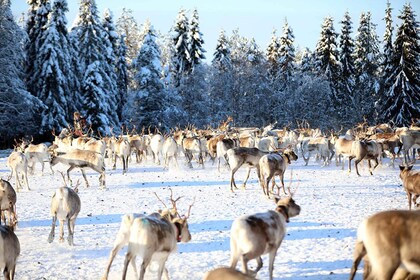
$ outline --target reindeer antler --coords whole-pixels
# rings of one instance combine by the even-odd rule
[[[172,204],[173,208],[179,217],[180,217],[179,212],[178,214],[178,210],[176,206],[176,202],[181,198],[181,196],[174,200],[173,197],[173,192],[171,188],[169,188],[171,193],[170,198],[170,200]]]
[[[157,198],[165,207],[166,208],[168,209],[167,205],[159,198],[156,192],[153,192]]]
[[[196,197],[194,195],[194,198],[193,203],[189,206],[187,214],[185,216],[186,219],[189,218],[191,209],[195,202]]]

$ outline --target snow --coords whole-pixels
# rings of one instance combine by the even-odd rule
[[[186,213],[195,196],[196,200],[192,208],[188,224],[193,238],[189,243],[178,245],[178,251],[169,257],[167,263],[170,279],[201,279],[206,271],[229,264],[229,238],[232,221],[241,215],[262,212],[274,209],[274,203],[263,196],[254,170],[252,171],[246,190],[240,189],[231,194],[229,185],[230,175],[226,167],[219,173],[216,166],[206,161],[204,170],[195,163],[193,170],[185,167],[183,158],[179,159],[180,169],[164,170],[150,159],[146,162],[138,164],[133,161],[129,164],[128,174],[122,176],[122,168],[120,160],[115,171],[110,169],[112,165],[107,160],[106,180],[107,190],[99,190],[99,175],[91,170],[87,172],[91,188],[85,188],[80,171],[71,171],[72,182],[82,181],[79,191],[82,207],[76,223],[73,247],[58,241],[58,228],[53,243],[47,242],[51,224],[50,209],[51,196],[63,183],[60,173],[50,174],[47,165],[45,174],[41,176],[40,165],[36,166],[35,175],[28,177],[31,190],[18,192],[17,207],[19,223],[16,232],[21,244],[21,254],[18,260],[16,279],[100,279],[104,271],[112,245],[120,226],[121,216],[127,213],[151,213],[164,207],[155,197],[154,192],[169,205],[170,186],[175,197],[182,196],[178,203],[179,212]],[[356,176],[354,168],[350,174],[333,163],[327,167],[322,167],[313,158],[306,167],[302,158],[291,164],[285,176],[285,185],[296,191],[294,198],[303,210],[299,216],[290,219],[287,235],[277,254],[274,267],[274,279],[347,279],[350,271],[357,227],[363,218],[379,211],[398,208],[408,209],[406,197],[400,182],[398,168],[389,167],[386,161],[374,171],[374,176],[369,175],[366,163],[359,163],[361,177]],[[109,279],[120,279],[126,247],[114,259]],[[264,265],[258,274],[258,279],[268,279],[268,256],[263,256]],[[10,174],[6,166],[7,154],[0,158],[0,169],[3,179]],[[239,187],[244,178],[246,169],[242,167],[235,176]],[[156,267],[152,266],[145,279],[156,279]],[[58,163],[53,169],[64,171],[66,167]],[[128,279],[134,279],[133,269],[129,266]],[[257,262],[251,261],[250,266],[254,269]],[[357,279],[361,279],[361,267]],[[65,239],[68,232],[65,227]],[[14,178],[10,181],[14,186]]]

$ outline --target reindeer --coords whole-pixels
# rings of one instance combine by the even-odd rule
[[[196,156],[197,154],[197,158],[199,165],[201,165],[204,169],[204,160],[202,154],[203,154],[201,142],[199,138],[195,136],[193,137],[183,137],[181,141],[181,145],[186,159],[187,161],[187,165],[191,168],[193,167],[191,162],[195,154]]]
[[[89,187],[84,168],[89,168],[99,173],[100,173],[99,181],[102,188],[105,188],[105,169],[104,160],[101,155],[91,151],[75,149],[59,156],[52,156],[50,164],[55,165],[59,163],[70,166],[67,171],[67,176],[71,186],[72,182],[68,173],[75,168],[80,168],[84,179],[86,187]]]
[[[336,158],[343,155],[348,157],[348,172],[351,173],[351,160],[354,159],[355,166],[357,175],[360,176],[358,169],[358,163],[364,159],[368,153],[367,146],[364,141],[354,140],[348,140],[343,138],[339,138],[335,135],[333,135],[331,141],[335,148]],[[344,160],[342,164],[342,168],[344,171]]]
[[[130,154],[130,146],[129,141],[121,137],[116,141],[115,146],[114,163],[113,167],[114,171],[116,168],[116,164],[117,158],[120,158],[123,164],[123,168],[122,173],[123,175],[127,173],[128,165],[128,161]]]
[[[257,170],[257,175],[260,181],[260,175],[259,160],[265,155],[269,152],[262,151],[257,148],[235,147],[236,148],[229,149],[226,153],[227,159],[231,170],[231,174],[230,187],[233,193],[233,187],[237,188],[234,178],[234,175],[241,166],[245,164],[247,167],[247,174],[243,184],[243,188],[245,189],[246,183],[249,177],[250,171],[254,166]]]
[[[192,204],[189,209],[186,217],[177,217],[171,221],[164,217],[163,218],[161,213],[156,213],[146,216],[142,216],[134,219],[130,228],[130,234],[127,254],[125,258],[122,278],[126,280],[127,269],[128,265],[137,255],[141,256],[142,260],[139,277],[140,280],[144,279],[145,272],[151,261],[154,260],[158,261],[159,266],[158,271],[158,279],[161,279],[163,273],[165,274],[165,278],[169,279],[167,270],[165,267],[165,263],[171,252],[175,251],[177,247],[177,242],[189,242],[191,239],[191,235],[188,228],[187,217],[188,219]],[[176,206],[176,202],[179,198],[175,200],[171,199],[177,214]]]
[[[75,223],[77,217],[80,211],[81,207],[81,202],[79,197],[77,193],[77,189],[79,184],[77,184],[74,190],[68,187],[66,183],[65,177],[63,173],[61,173],[65,186],[61,187],[57,189],[52,197],[51,204],[52,225],[50,233],[48,239],[49,244],[54,240],[55,232],[56,220],[59,219],[60,230],[59,241],[62,242],[64,241],[64,224],[66,223],[68,227],[68,238],[67,238],[69,246],[73,246],[73,239]]]
[[[286,223],[289,223],[289,218],[299,215],[301,208],[295,203],[289,188],[290,197],[286,197],[282,199],[275,198],[276,207],[275,211],[271,211],[242,216],[234,220],[231,229],[231,238],[230,242],[231,252],[230,268],[236,268],[237,263],[241,258],[243,274],[249,274],[247,264],[251,259],[256,259],[258,265],[254,273],[256,274],[263,266],[261,255],[269,253],[269,279],[273,279],[273,275],[274,261],[277,251],[281,244],[286,234]]]
[[[154,134],[156,135],[153,135],[150,141],[150,146],[153,153],[154,162],[159,165],[160,165],[160,156],[162,152],[162,148],[164,140],[164,138],[163,136],[159,134]]]
[[[13,231],[12,227],[0,225],[0,269],[3,270],[3,275],[5,280],[13,280],[14,278],[17,260],[17,259],[20,254],[20,245],[19,240]]]
[[[223,158],[227,164],[227,156],[226,154],[228,150],[233,148],[237,146],[235,139],[225,138],[217,142],[217,154],[218,164],[217,168],[219,173],[220,171],[221,158]]]
[[[42,143],[38,144],[32,144],[33,140],[33,136],[30,140],[22,139],[21,143],[17,147],[19,151],[24,153],[28,160],[29,173],[34,175],[34,169],[37,162],[41,163],[41,164],[42,170],[41,168],[42,176],[44,173],[44,162],[47,161],[49,162],[50,158],[50,154],[49,149],[46,144]],[[53,172],[51,165],[50,167],[51,173],[54,174],[54,170]]]
[[[366,269],[366,260],[365,263],[365,279],[392,279],[399,266],[403,266],[409,273],[420,274],[420,234],[420,211],[394,210],[380,212],[364,220],[360,225],[357,231],[357,239],[354,252],[353,263],[350,274],[350,280],[354,279],[359,264],[363,257],[368,258],[369,268],[371,269]]]
[[[176,206],[176,202],[182,197],[179,197],[174,200],[173,197],[172,189],[170,189],[171,193],[170,200],[172,204],[172,208],[169,209],[163,201],[154,193],[158,200],[161,201],[165,208],[166,209],[158,211],[160,217],[155,214],[150,215],[155,217],[160,218],[176,226],[178,234],[181,234],[177,237],[177,241],[188,240],[187,243],[191,238],[190,233],[189,233],[187,220],[190,214],[191,209],[194,203],[189,206],[188,212],[183,218],[179,214]],[[112,263],[117,253],[125,246],[129,244],[132,227],[135,220],[150,217],[143,214],[127,214],[122,217],[120,229],[114,242],[114,245],[111,251],[108,263],[104,274],[102,280],[108,279],[108,277]],[[135,256],[132,256],[131,261],[130,261],[137,276],[137,271],[135,265]],[[166,275],[168,273],[165,271]]]
[[[405,192],[406,190],[408,200],[409,208],[410,211],[412,202],[417,209],[418,205],[417,201],[418,197],[420,197],[420,171],[418,170],[412,170],[413,166],[413,165],[404,166],[400,165],[400,177],[402,181]]]
[[[11,173],[9,179],[12,178],[13,174],[15,175],[16,187],[16,189],[19,193],[19,189],[22,188],[22,184],[20,180],[21,176],[24,183],[23,183],[28,191],[30,190],[28,182],[27,171],[28,165],[28,161],[27,157],[21,152],[15,151],[13,152],[12,152],[8,158],[7,163],[10,169],[11,169]]]
[[[265,195],[269,198],[269,183],[273,178],[272,192],[275,184],[274,180],[274,176],[278,175],[280,178],[283,190],[286,195],[284,184],[284,174],[289,164],[291,164],[291,160],[295,161],[299,158],[292,149],[286,148],[281,155],[280,150],[276,152],[270,153],[261,157],[259,161],[260,173],[260,180],[261,186]],[[280,189],[277,185],[278,195],[280,191]]]
[[[178,157],[178,145],[174,138],[170,136],[165,139],[165,140],[163,144],[162,151],[164,159],[164,168],[168,168],[169,166],[169,161],[172,159],[175,163],[177,168],[179,168],[177,157]]]
[[[16,193],[15,191],[9,182],[2,179],[0,179],[0,201],[1,221],[2,219],[5,226],[6,224],[10,227],[14,230],[15,230],[17,223],[16,203],[17,199]],[[9,213],[8,214],[8,222],[6,223],[6,216],[5,212]]]
[[[219,267],[221,268],[217,268],[210,271],[205,274],[203,280],[222,280],[220,279],[227,280],[255,280],[255,278],[249,275],[248,275],[229,267]]]

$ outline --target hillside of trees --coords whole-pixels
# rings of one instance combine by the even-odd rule
[[[278,126],[294,126],[297,120],[307,120],[312,126],[326,129],[348,127],[365,120],[371,123],[391,122],[404,127],[420,117],[420,28],[411,4],[405,4],[396,15],[389,2],[384,6],[385,35],[379,37],[369,11],[361,13],[356,27],[348,13],[344,14],[338,26],[334,26],[334,18],[324,18],[315,50],[297,49],[292,27],[285,20],[282,31],[274,30],[265,50],[252,39],[243,37],[238,29],[228,32],[221,30],[215,50],[203,50],[204,36],[201,31],[198,10],[180,10],[170,31],[165,34],[155,30],[151,22],[138,23],[130,10],[125,10],[117,20],[109,9],[100,15],[95,0],[80,0],[78,19],[69,30],[66,17],[68,10],[67,0],[27,0],[29,9],[22,23],[18,24],[11,11],[11,0],[0,0],[0,146],[10,146],[14,139],[29,134],[42,141],[50,141],[53,133],[73,125],[73,112],[78,111],[85,115],[95,135],[119,134],[123,127],[129,129],[156,128],[164,132],[175,126],[193,125],[199,128],[216,125],[228,116],[232,116],[236,126],[261,126],[276,122]],[[398,26],[393,23],[396,16],[401,20]]]

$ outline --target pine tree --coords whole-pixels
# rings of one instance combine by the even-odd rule
[[[183,9],[178,13],[178,14],[173,31],[172,40],[174,48],[172,58],[172,78],[174,86],[177,87],[179,86],[181,78],[190,72],[192,67],[192,62],[191,55],[189,51],[188,37],[189,27],[188,20]]]
[[[339,60],[339,55],[336,42],[338,35],[335,31],[333,25],[333,20],[331,17],[327,17],[322,25],[321,36],[317,44],[315,51],[316,72],[320,75],[326,78],[330,85],[330,91],[332,95],[330,98],[332,102],[332,108],[336,113],[334,122],[337,125],[343,121],[342,108],[343,101],[339,89],[338,82],[341,71],[341,66]]]
[[[365,118],[370,121],[372,121],[374,117],[374,103],[379,85],[379,68],[380,54],[378,37],[376,34],[376,25],[371,22],[371,13],[361,13],[359,25],[355,40],[355,46],[354,55],[355,59],[356,79],[354,102],[358,110],[358,122]]]
[[[42,134],[50,133],[51,130],[61,131],[62,128],[67,127],[70,121],[71,112],[72,107],[69,105],[73,100],[73,90],[71,87],[74,78],[71,63],[71,53],[66,25],[67,21],[64,14],[68,9],[66,0],[56,0],[54,4],[53,8],[41,40],[42,44],[39,47],[39,52],[37,55],[36,68],[34,74],[36,78],[35,86],[38,90],[37,95],[44,103],[48,107],[42,113],[42,118],[40,132]]]
[[[166,104],[164,85],[161,78],[162,68],[161,70],[160,55],[160,51],[156,41],[156,35],[153,26],[148,24],[144,27],[148,29],[145,37],[139,52],[137,59],[134,64],[137,72],[135,78],[137,85],[136,91],[129,94],[129,98],[125,112],[125,119],[129,119],[131,123],[137,127],[144,127],[157,128],[160,130],[169,128],[166,125],[163,111]]]
[[[414,120],[420,118],[420,79],[419,75],[420,67],[419,23],[416,19],[416,16],[410,4],[406,4],[398,17],[402,22],[398,28],[394,45],[396,55],[392,55],[390,63],[392,67],[391,75],[386,80],[385,85],[388,85],[385,91],[385,100],[380,117],[382,120],[393,121],[397,126],[408,125]]]
[[[106,136],[112,127],[116,132],[120,127],[116,108],[115,97],[117,93],[116,83],[111,74],[113,70],[109,64],[107,57],[107,47],[110,47],[110,43],[100,23],[96,4],[94,0],[82,0],[79,9],[79,20],[78,25],[73,28],[72,32],[79,42],[79,60],[83,74],[82,91],[83,106],[82,111],[87,114],[88,122],[91,123],[93,131]]]
[[[348,106],[353,103],[352,96],[354,90],[355,82],[355,68],[353,55],[354,51],[354,42],[351,36],[352,30],[352,23],[351,18],[348,12],[346,12],[342,21],[341,22],[342,27],[341,30],[340,43],[339,45],[340,49],[339,56],[340,54],[341,72],[339,76],[338,88],[341,100],[340,105],[341,110],[343,110],[342,117],[343,115],[343,126],[348,127],[354,124],[354,120],[352,118],[353,114],[354,106]]]
[[[294,36],[292,30],[288,24],[286,19],[283,29],[283,33],[280,39],[279,58],[278,56],[279,64],[279,69],[281,77],[282,82],[287,85],[295,71],[295,63],[296,61],[294,43]]]
[[[0,107],[0,143],[4,144],[9,141],[9,144],[15,138],[21,137],[26,134],[32,135],[37,133],[39,122],[39,118],[38,114],[43,105],[39,99],[31,95],[27,90],[23,80],[24,76],[23,65],[24,58],[23,53],[22,44],[25,37],[24,33],[14,21],[11,9],[11,4],[10,0],[0,0],[0,94],[1,98]]]
[[[203,47],[204,41],[202,37],[203,37],[203,35],[200,31],[199,26],[199,18],[197,9],[194,9],[193,12],[189,25],[189,51],[191,58],[191,63],[192,71],[197,65],[201,64],[202,60],[206,58],[205,57],[204,53],[206,52]]]
[[[272,34],[271,40],[267,48],[266,53],[268,64],[268,74],[271,79],[273,79],[278,76],[277,75],[279,70],[279,52],[280,46],[279,39],[276,34],[276,29],[273,29]]]

